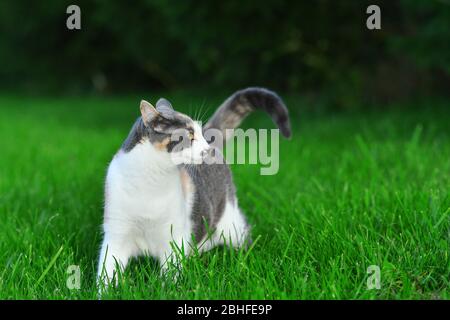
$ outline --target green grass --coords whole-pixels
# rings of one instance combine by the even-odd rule
[[[280,171],[276,176],[261,176],[256,165],[234,165],[233,170],[240,203],[253,227],[254,246],[248,252],[219,248],[184,261],[184,270],[178,282],[162,284],[157,264],[151,258],[142,258],[131,263],[124,276],[124,283],[108,294],[110,298],[137,299],[398,299],[448,299],[450,280],[449,264],[450,196],[450,106],[448,102],[433,103],[432,107],[418,108],[406,105],[396,111],[374,110],[364,113],[323,114],[316,112],[294,97],[286,97],[292,116],[293,140],[281,142]],[[2,96],[0,104],[0,299],[96,299],[95,270],[101,234],[104,177],[108,163],[120,145],[137,115],[140,96],[116,98],[22,98]],[[211,113],[221,99],[206,95],[168,94],[176,108],[188,112],[200,105]],[[70,290],[66,287],[67,267],[79,264],[81,271],[81,290]],[[381,267],[381,290],[367,290],[367,268],[370,264]],[[268,128],[272,126],[265,114],[254,114],[245,123],[246,127]]]

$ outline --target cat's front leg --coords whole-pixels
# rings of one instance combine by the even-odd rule
[[[159,255],[159,259],[161,270],[161,276],[171,278],[175,281],[177,280],[182,270],[182,261],[189,253],[189,246],[184,246],[182,240],[176,242],[172,241],[168,247]]]
[[[121,236],[113,236],[106,233],[104,238],[100,253],[98,266],[97,283],[100,292],[107,288],[109,284],[114,283],[114,285],[118,285],[118,271],[123,272],[127,265],[135,250],[133,246],[129,244],[131,242]]]

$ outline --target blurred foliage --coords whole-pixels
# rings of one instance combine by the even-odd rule
[[[412,58],[419,67],[441,69],[450,74],[450,1],[409,1],[402,0],[402,4],[409,9],[405,11],[403,18],[405,22],[403,35],[396,37],[397,45],[395,49]]]
[[[330,100],[337,105],[355,105],[357,101],[388,100],[420,93],[447,93],[450,75],[450,3],[444,0],[416,1],[395,1],[267,0],[263,2],[238,1],[150,0],[128,2],[99,0],[69,1],[21,1],[5,0],[0,3],[0,87],[30,91],[87,92],[122,92],[137,90],[193,88],[233,89],[249,85],[263,85],[279,90],[329,96]],[[66,7],[71,4],[79,4],[82,14],[82,30],[72,32],[66,28]],[[373,31],[366,29],[366,7],[371,4],[379,4],[382,15],[382,29]]]

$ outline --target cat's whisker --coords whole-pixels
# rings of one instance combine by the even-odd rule
[[[204,100],[202,104],[202,105],[204,108],[203,114],[200,116],[202,123],[204,123],[206,119],[205,118],[207,115],[208,111],[209,111],[207,106],[206,105],[206,100]]]
[[[206,108],[205,108],[204,112],[201,116],[201,122],[204,123],[206,122],[206,117],[208,113],[208,109]]]

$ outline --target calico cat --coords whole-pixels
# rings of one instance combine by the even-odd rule
[[[245,217],[239,208],[231,173],[227,164],[214,163],[208,164],[203,161],[213,153],[221,158],[220,150],[212,148],[212,141],[206,141],[203,134],[208,130],[214,129],[223,133],[224,142],[231,137],[229,129],[235,129],[247,115],[255,109],[266,110],[286,138],[291,136],[288,111],[281,99],[274,92],[261,88],[249,88],[235,92],[225,101],[203,127],[186,115],[175,111],[167,99],[160,99],[154,108],[150,103],[143,100],[140,105],[141,115],[134,124],[128,136],[110,164],[107,173],[105,189],[105,203],[103,228],[104,236],[99,258],[98,273],[99,284],[108,284],[115,276],[117,266],[124,270],[130,258],[140,255],[149,255],[158,258],[163,271],[167,269],[168,262],[176,260],[173,248],[173,244],[179,248],[184,247],[184,254],[189,254],[192,244],[197,245],[200,251],[206,251],[215,246],[224,244],[240,247],[246,244],[250,237],[250,228]],[[182,132],[181,139],[173,139],[174,132]],[[173,162],[174,156],[183,161],[180,165]],[[184,146],[180,147],[180,140],[185,141]]]

